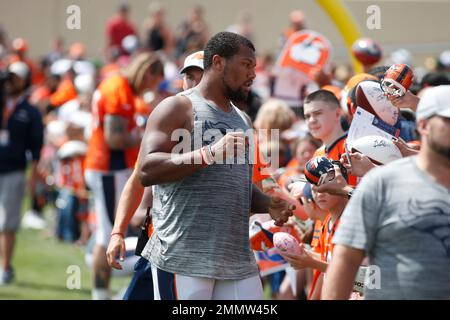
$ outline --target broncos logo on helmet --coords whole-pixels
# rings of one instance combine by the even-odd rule
[[[348,181],[348,176],[346,168],[338,161],[333,161],[325,157],[314,157],[306,163],[304,169],[304,173],[306,178],[311,184],[318,185],[323,184],[321,183],[325,182],[326,177],[329,182],[334,178],[334,164],[338,165],[344,179]],[[330,173],[330,176],[327,175]]]
[[[322,175],[324,175],[328,173],[328,171],[333,170],[333,165],[331,161],[327,158],[325,157],[314,157],[305,164],[305,166],[304,171],[306,179],[311,183],[317,185]]]

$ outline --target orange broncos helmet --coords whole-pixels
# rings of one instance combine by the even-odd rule
[[[414,75],[413,72],[409,66],[405,64],[398,63],[391,66],[386,72],[382,81],[381,86],[382,90],[389,95],[400,97],[404,95],[411,85],[414,79]]]

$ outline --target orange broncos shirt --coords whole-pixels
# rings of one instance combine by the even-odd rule
[[[131,88],[126,78],[120,75],[115,75],[103,81],[99,86],[94,95],[93,102],[93,110],[92,110],[94,122],[92,134],[89,143],[85,167],[87,169],[106,172],[111,171],[111,151],[105,140],[103,126],[105,115],[116,115],[128,119],[128,133],[136,127],[134,115],[135,115],[135,98]],[[126,168],[133,168],[136,162],[139,150],[139,145],[123,151],[125,160]]]
[[[332,240],[335,232],[338,226],[340,221],[340,217],[336,219],[333,225],[330,230],[331,218],[331,214],[328,214],[321,226],[320,232],[318,236],[317,243],[316,241],[317,246],[314,247],[314,252],[319,253],[322,261],[326,262],[330,262],[330,261],[334,247]],[[308,299],[311,299],[312,295],[313,294],[318,280],[321,274],[320,270],[314,270],[313,280],[310,293],[309,294]],[[315,235],[316,235],[316,230],[314,231]]]
[[[67,102],[77,97],[77,92],[74,85],[70,79],[64,79],[59,85],[57,89],[50,97],[50,104],[54,107],[58,107]]]

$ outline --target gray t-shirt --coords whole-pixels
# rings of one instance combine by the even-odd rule
[[[341,222],[333,239],[334,243],[364,250],[368,256],[371,264],[380,267],[380,288],[366,289],[365,295],[366,299],[450,299],[450,190],[432,180],[430,176],[416,166],[416,157],[409,157],[371,171],[364,177],[342,215]]]
[[[249,245],[249,222],[252,188],[252,166],[249,162],[249,153],[247,149],[244,164],[214,164],[198,170],[193,174],[175,182],[156,185],[154,191],[152,214],[155,231],[143,251],[142,256],[162,270],[187,276],[212,278],[222,280],[238,280],[258,275],[258,270],[254,255]],[[234,106],[230,112],[225,112],[210,104],[194,89],[181,93],[192,101],[194,117],[194,129],[191,133],[192,140],[210,129],[220,130],[224,136],[227,129],[239,129],[246,131],[249,127]]]

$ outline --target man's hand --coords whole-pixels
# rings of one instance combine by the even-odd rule
[[[313,258],[308,251],[304,249],[303,244],[300,244],[301,249],[302,253],[301,254],[287,253],[282,253],[281,251],[280,255],[296,270],[299,270],[307,268],[313,268],[315,264],[313,263],[315,262]]]
[[[347,158],[345,153],[341,156],[340,161],[344,166],[350,174],[360,177],[364,176],[367,172],[376,167],[371,161],[368,157],[361,153],[357,152],[351,152],[349,153],[351,163],[348,163]]]
[[[393,140],[393,142],[398,148],[403,157],[413,156],[418,154],[419,152],[419,151],[408,146],[406,142],[399,138],[398,140]]]
[[[226,163],[226,160],[231,160],[231,156],[241,155],[245,154],[245,148],[247,144],[246,135],[242,132],[229,132],[218,141],[211,146],[211,150],[217,163],[221,164]]]
[[[409,108],[414,111],[416,111],[418,103],[420,100],[420,98],[413,94],[409,91],[407,91],[404,96],[400,97],[398,97],[386,94],[387,98],[395,107],[400,108]]]
[[[341,172],[339,166],[334,164],[333,166],[335,171],[335,177],[332,181],[327,181],[319,186],[312,185],[312,190],[320,193],[328,193],[334,195],[342,196],[347,197],[349,192],[353,189],[348,184]]]
[[[126,250],[125,243],[123,236],[119,234],[113,234],[111,237],[106,253],[107,257],[108,264],[113,268],[120,270],[122,270],[122,266],[117,261],[117,256],[119,253],[120,257],[120,261],[124,261],[125,257]]]
[[[272,197],[271,200],[269,207],[269,213],[271,216],[275,221],[275,225],[280,226],[281,226],[288,221],[289,217],[293,215],[293,211],[295,208],[294,206],[290,205],[285,201],[277,197]]]

